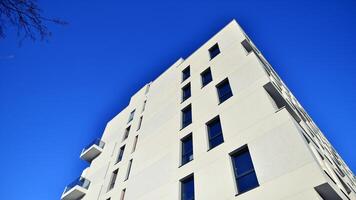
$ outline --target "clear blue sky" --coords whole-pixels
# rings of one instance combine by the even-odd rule
[[[238,1],[189,1],[172,3],[153,1],[149,3],[119,3],[113,0],[101,1],[75,1],[71,0],[51,1],[39,0],[40,4],[47,15],[57,16],[71,23],[65,27],[50,26],[53,32],[53,36],[48,43],[38,43],[26,42],[19,48],[16,38],[12,36],[0,41],[0,107],[1,165],[0,198],[8,200],[48,200],[59,199],[64,187],[81,173],[87,164],[79,159],[81,148],[97,137],[101,136],[106,123],[128,104],[130,96],[146,83],[154,79],[180,57],[186,57],[235,17],[319,126],[352,170],[356,172],[356,140],[355,129],[356,103],[356,2],[351,0],[327,1]]]

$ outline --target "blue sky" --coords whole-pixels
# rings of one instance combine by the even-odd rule
[[[329,1],[222,1],[184,1],[173,3],[165,1],[150,1],[150,3],[122,3],[113,0],[101,1],[74,1],[70,0],[52,1],[39,0],[40,4],[47,15],[60,17],[71,24],[64,27],[50,25],[53,35],[48,42],[34,42],[27,41],[19,48],[17,38],[10,34],[5,40],[0,40],[0,134],[2,141],[0,147],[2,153],[0,191],[1,199],[51,200],[59,198],[65,186],[80,174],[87,164],[79,159],[81,148],[97,137],[101,136],[106,123],[128,104],[130,96],[146,83],[154,79],[180,57],[186,57],[201,45],[230,21],[235,18],[266,57],[354,172],[356,171],[356,139],[354,124],[356,112],[356,25],[356,2],[351,0]]]

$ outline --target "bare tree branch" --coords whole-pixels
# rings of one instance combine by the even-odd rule
[[[51,32],[48,29],[45,23],[49,22],[62,25],[66,25],[68,23],[56,18],[49,18],[42,15],[42,10],[38,6],[36,0],[0,0],[0,39],[6,38],[6,29],[12,26],[16,28],[17,34],[21,41],[28,38],[34,40],[38,38],[42,40],[46,39],[51,36]]]

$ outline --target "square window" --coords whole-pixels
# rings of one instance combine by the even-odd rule
[[[202,87],[203,87],[212,81],[212,76],[211,72],[210,67],[208,68],[204,71],[201,73]]]
[[[188,84],[183,87],[182,90],[182,102],[183,102],[191,96],[191,86],[189,82]]]
[[[182,82],[188,78],[190,77],[190,66],[186,67],[182,72]]]
[[[235,177],[238,193],[241,193],[246,192],[254,188],[259,186],[259,185],[255,171],[249,151],[247,146],[242,147],[242,148],[231,154],[231,157],[233,165]]]
[[[192,112],[191,105],[188,105],[188,106],[184,108],[181,112],[182,112],[182,128],[184,128],[190,124],[192,123]]]
[[[181,165],[183,165],[193,160],[193,145],[192,134],[190,134],[182,139],[181,142],[182,148],[182,152]]]
[[[218,55],[220,54],[220,50],[217,42],[216,44],[209,49],[210,59],[212,59]]]
[[[208,132],[209,148],[210,149],[214,148],[215,147],[224,142],[224,140],[221,125],[219,116],[217,116],[206,124]]]
[[[180,181],[181,185],[181,200],[193,200],[195,199],[194,190],[194,177],[195,176],[191,175],[185,178]]]
[[[218,94],[219,99],[219,103],[222,103],[228,99],[232,96],[233,96],[228,79],[227,78],[221,82],[216,86]]]

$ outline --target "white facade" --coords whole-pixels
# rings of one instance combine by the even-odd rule
[[[144,87],[135,94],[127,107],[109,122],[101,139],[106,145],[93,145],[83,151],[81,157],[92,162],[89,167],[84,170],[82,176],[91,183],[84,188],[78,185],[63,192],[62,199],[105,200],[123,200],[181,200],[181,179],[194,173],[195,200],[251,200],[260,199],[269,200],[286,199],[290,200],[323,199],[356,199],[356,178],[282,81],[239,26],[234,20],[185,60],[181,58],[156,79]],[[233,166],[230,154],[244,145],[248,146],[259,186],[240,195],[236,184]],[[224,142],[210,150],[206,123],[218,115],[220,119]],[[192,133],[193,143],[193,160],[181,166],[181,139]],[[219,103],[216,85],[228,77],[233,96],[222,103]],[[185,128],[181,127],[182,117],[181,110],[190,104],[192,109],[192,123]],[[213,81],[202,87],[201,73],[210,66]],[[191,87],[191,97],[182,102],[182,88],[190,82]],[[220,54],[211,59],[209,55],[209,49],[216,44],[220,47]],[[190,77],[182,82],[182,71],[190,65]],[[122,160],[117,163],[118,153],[125,144]],[[123,140],[126,128],[131,126],[127,139]],[[128,122],[130,114],[135,109],[132,121]],[[117,173],[115,184],[113,184],[113,172]],[[127,177],[129,165],[132,165],[128,179]],[[249,44],[252,49],[249,53]]]

